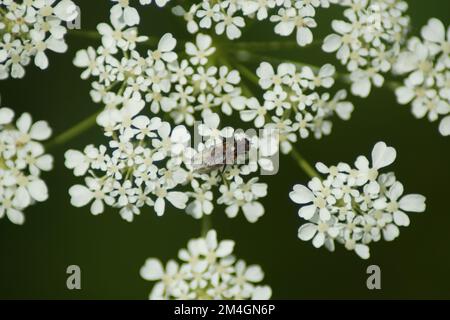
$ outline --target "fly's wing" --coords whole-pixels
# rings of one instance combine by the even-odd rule
[[[223,144],[217,144],[209,148],[198,154],[193,165],[194,172],[202,173],[208,173],[212,171],[220,168],[224,166]]]
[[[236,158],[235,148],[234,143],[224,143],[224,147],[225,149],[223,152],[223,163],[227,165],[230,165],[235,164]]]

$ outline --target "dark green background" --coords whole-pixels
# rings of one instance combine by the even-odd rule
[[[267,213],[255,224],[250,224],[241,216],[230,221],[220,209],[213,212],[213,224],[221,237],[236,240],[236,254],[250,263],[260,264],[266,273],[264,281],[272,287],[274,298],[450,298],[450,280],[449,139],[438,135],[437,124],[415,119],[408,108],[397,104],[393,93],[387,89],[376,89],[368,99],[353,99],[356,109],[350,122],[335,120],[332,135],[321,140],[308,139],[297,146],[311,162],[320,161],[331,164],[341,161],[351,162],[360,154],[369,155],[374,142],[383,140],[397,149],[399,158],[391,168],[405,187],[405,193],[421,193],[427,196],[426,213],[412,214],[411,227],[401,229],[400,237],[391,243],[381,242],[371,245],[371,258],[366,262],[339,246],[334,254],[297,239],[297,228],[302,222],[297,215],[297,207],[287,197],[294,183],[306,183],[307,179],[289,156],[282,158],[280,174],[266,179],[269,184],[269,196],[263,200]],[[64,166],[63,153],[68,148],[82,148],[89,143],[99,143],[102,139],[101,129],[93,129],[55,151],[55,170],[45,175],[50,191],[50,200],[27,209],[25,226],[15,226],[6,219],[0,220],[0,298],[65,299],[146,299],[152,285],[139,277],[139,269],[147,257],[158,257],[165,261],[176,256],[178,250],[192,237],[199,235],[200,223],[180,211],[168,210],[160,219],[149,209],[144,210],[132,223],[127,223],[112,209],[95,218],[88,212],[88,208],[76,209],[69,205],[68,188],[77,181]],[[100,108],[89,99],[89,82],[79,79],[80,71],[71,64],[76,50],[98,44],[92,40],[80,39],[72,36],[67,39],[71,50],[65,55],[52,55],[49,69],[44,72],[28,67],[25,79],[0,81],[3,106],[9,106],[18,113],[29,111],[35,119],[47,119],[57,135]],[[171,31],[179,38],[187,38],[182,25],[167,10],[140,8],[142,18],[141,33],[156,36]],[[409,1],[414,35],[432,17],[438,17],[448,25],[450,2],[446,0]],[[82,6],[82,28],[93,31],[97,23],[108,19],[110,1],[86,0],[77,2]],[[280,52],[287,57],[313,63],[336,62],[333,56],[321,54],[318,48]],[[66,287],[66,267],[73,263],[82,268],[82,291],[69,291]],[[372,264],[380,265],[382,272],[382,291],[369,291],[366,287],[366,267]],[[335,9],[323,10],[318,19],[319,27],[314,33],[317,39],[330,33],[330,19],[340,17]],[[243,39],[276,39],[269,24],[266,28],[252,28]]]

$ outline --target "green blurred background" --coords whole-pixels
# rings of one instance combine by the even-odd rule
[[[298,144],[299,149],[311,162],[322,161],[331,165],[341,161],[351,162],[360,154],[369,155],[374,142],[382,140],[398,149],[398,159],[391,168],[405,187],[405,193],[421,193],[427,196],[427,212],[412,215],[411,227],[401,229],[400,237],[391,243],[381,242],[371,245],[371,258],[365,262],[339,245],[334,254],[297,239],[297,230],[302,222],[297,215],[297,208],[287,196],[294,184],[309,180],[290,157],[282,157],[279,175],[263,179],[269,183],[269,196],[263,200],[267,213],[256,223],[251,225],[241,215],[235,219],[227,219],[222,209],[213,212],[213,224],[221,237],[236,240],[235,253],[249,263],[260,263],[266,275],[264,281],[273,288],[273,298],[282,299],[335,298],[450,298],[450,280],[449,139],[439,135],[436,123],[414,119],[408,107],[397,105],[393,93],[387,89],[375,89],[368,99],[351,98],[357,108],[349,122],[335,120],[332,135],[319,140],[309,139]],[[69,205],[68,188],[78,181],[64,166],[63,152],[69,148],[82,148],[89,143],[102,142],[102,132],[97,127],[54,151],[55,169],[44,176],[49,185],[50,200],[26,209],[26,223],[17,227],[5,219],[0,220],[0,299],[146,299],[152,285],[139,277],[139,270],[147,257],[158,257],[164,261],[176,257],[178,251],[191,238],[199,235],[201,223],[180,211],[169,210],[159,219],[148,207],[131,223],[122,220],[116,211],[108,210],[102,215],[93,217],[86,208],[76,209]],[[71,36],[67,38],[70,50],[64,55],[51,54],[49,69],[44,72],[28,67],[25,79],[1,81],[2,106],[12,107],[17,113],[28,111],[34,118],[48,120],[57,135],[99,109],[89,98],[90,82],[80,80],[80,70],[71,65],[75,52],[90,45],[97,46],[97,41]],[[159,37],[166,32],[172,32],[179,39],[189,39],[183,24],[167,10],[141,6],[141,33]],[[446,0],[409,1],[413,35],[417,33],[430,17],[437,17],[447,25],[450,12],[450,2]],[[82,10],[82,29],[94,30],[97,23],[108,20],[110,1],[78,0]],[[318,47],[310,49],[299,49],[277,53],[289,58],[317,64],[328,62],[338,64],[332,55],[323,55]],[[337,9],[320,10],[317,29],[313,32],[317,40],[330,32],[330,20],[341,16]],[[73,264],[80,265],[82,272],[82,290],[69,291],[66,287],[66,267]],[[382,273],[382,290],[369,291],[366,287],[366,267],[372,264],[380,265]],[[273,25],[249,29],[242,40],[280,39],[271,31]]]

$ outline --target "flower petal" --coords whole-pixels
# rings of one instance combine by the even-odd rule
[[[298,184],[294,186],[294,191],[290,192],[289,196],[293,202],[300,204],[305,204],[313,201],[315,197],[311,190],[305,186]]]
[[[158,259],[154,258],[150,258],[145,261],[144,267],[143,265],[140,270],[140,276],[146,280],[153,281],[161,279],[164,274],[164,270],[162,264]]]
[[[410,212],[424,212],[426,208],[425,202],[426,198],[422,195],[418,194],[408,194],[410,195],[406,195],[400,199],[399,204],[400,208],[403,210]]]

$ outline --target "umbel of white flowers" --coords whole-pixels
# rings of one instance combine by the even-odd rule
[[[37,202],[42,202],[48,199],[48,193],[46,184],[40,177],[42,171],[50,171],[53,166],[53,160],[52,156],[44,153],[44,148],[41,142],[49,138],[51,134],[51,130],[46,121],[38,121],[33,124],[31,116],[27,113],[23,113],[14,124],[14,111],[8,108],[0,108],[0,218],[7,216],[11,222],[18,224],[23,224],[25,220],[23,210]]]
[[[152,113],[163,113],[177,124],[183,123],[191,127],[196,120],[204,120],[212,114],[229,116],[238,111],[243,121],[253,121],[256,128],[278,129],[283,152],[288,153],[298,136],[305,138],[312,134],[317,138],[330,133],[332,127],[331,118],[335,113],[344,120],[348,120],[354,108],[352,103],[346,101],[347,94],[346,90],[340,90],[332,97],[330,93],[334,84],[335,70],[334,66],[327,64],[315,71],[308,67],[298,69],[293,63],[283,63],[275,68],[264,61],[257,70],[260,85],[264,92],[261,100],[244,96],[242,92],[240,73],[224,65],[213,65],[209,57],[217,51],[212,45],[212,37],[200,33],[196,35],[195,43],[187,42],[184,49],[188,57],[180,60],[175,52],[177,41],[171,34],[165,34],[159,41],[155,50],[148,50],[146,56],[138,52],[137,45],[148,38],[140,35],[135,27],[127,27],[124,22],[117,20],[111,14],[111,25],[101,22],[97,28],[102,37],[102,45],[95,49],[90,47],[77,53],[74,64],[85,69],[81,75],[82,79],[93,78],[91,96],[94,102],[103,103],[106,109],[119,109],[124,100],[134,99],[147,102]]]
[[[341,89],[332,97],[329,92],[335,83],[335,67],[330,64],[326,64],[316,71],[306,66],[299,69],[292,63],[282,63],[275,68],[267,62],[262,62],[256,71],[263,94],[263,102],[260,102],[254,97],[248,99],[244,109],[240,111],[241,120],[248,122],[252,121],[256,128],[274,129],[278,131],[282,153],[288,153],[292,148],[291,144],[297,142],[297,136],[304,139],[312,135],[318,139],[331,133],[332,125],[331,119],[334,114],[344,120],[349,120],[354,107],[352,103],[346,100],[348,91]]]
[[[160,260],[155,258],[148,258],[140,271],[141,278],[151,281],[156,281],[148,299],[201,299],[205,300],[216,299],[229,299],[238,300],[245,299],[266,300],[271,297],[272,292],[270,287],[259,285],[265,276],[259,265],[247,265],[245,261],[237,259],[232,255],[235,243],[231,240],[223,240],[218,242],[215,230],[210,230],[204,238],[190,239],[186,249],[180,249],[178,256],[179,261],[169,260],[164,268]]]
[[[201,120],[205,115],[211,112],[230,115],[236,110],[243,110],[246,100],[239,85],[241,80],[239,73],[226,66],[218,67],[209,63],[209,58],[216,50],[212,45],[212,40],[210,36],[198,34],[195,43],[187,42],[185,48],[187,58],[179,59],[175,49],[177,42],[170,32],[162,36],[154,50],[148,50],[144,56],[137,50],[137,46],[140,42],[145,41],[147,37],[139,35],[135,27],[127,28],[122,22],[111,19],[111,25],[104,23],[100,23],[97,28],[102,36],[102,45],[96,49],[90,48],[78,52],[74,61],[75,65],[85,69],[82,74],[83,80],[91,77],[95,79],[92,84],[91,96],[94,102],[105,104],[106,108],[115,108],[121,104],[122,100],[131,98],[144,101],[148,104],[150,112],[157,114],[162,111],[177,124],[185,124],[192,127],[196,120]]]
[[[322,8],[327,8],[332,4],[337,4],[345,8],[344,15],[347,21],[341,20],[333,20],[332,27],[335,32],[326,38],[322,47],[325,52],[337,52],[337,58],[346,66],[351,75],[353,94],[365,97],[370,93],[372,84],[380,88],[384,81],[383,74],[389,71],[404,39],[409,25],[409,17],[405,15],[408,6],[406,2],[401,0],[366,0],[362,1],[348,0],[321,0],[316,1],[294,0],[269,0],[265,1],[251,0],[228,0],[219,2],[209,1],[196,1],[187,8],[180,6],[175,7],[173,11],[176,15],[183,16],[187,23],[187,30],[192,33],[196,33],[202,29],[214,29],[217,34],[224,34],[231,40],[240,38],[242,34],[241,30],[246,26],[246,18],[261,21],[269,20],[275,24],[274,32],[281,36],[289,36],[294,34],[299,46],[305,46],[313,42],[313,36],[312,29],[317,26],[315,19],[316,11]]]
[[[450,129],[449,105],[448,88],[448,72],[449,46],[442,23],[432,18],[422,33],[426,44],[430,49],[415,50],[417,39],[406,42],[411,18],[407,15],[408,3],[402,0],[323,0],[319,1],[287,0],[280,1],[274,0],[263,1],[249,0],[226,0],[219,3],[208,1],[195,1],[173,7],[173,13],[186,19],[188,32],[197,33],[203,29],[214,29],[217,34],[224,34],[232,40],[240,37],[246,25],[246,19],[254,19],[260,21],[269,20],[275,23],[275,33],[285,37],[295,32],[297,41],[301,47],[310,44],[313,40],[311,29],[317,25],[314,19],[317,10],[335,4],[344,7],[344,19],[332,21],[333,33],[325,38],[322,48],[325,52],[336,52],[336,56],[350,73],[351,91],[355,96],[368,97],[373,85],[380,88],[385,82],[385,74],[391,71],[397,74],[405,74],[417,69],[428,74],[426,81],[421,81],[417,72],[413,72],[407,79],[404,86],[397,90],[398,101],[403,104],[412,102],[414,116],[423,117],[428,113],[428,118],[432,121],[444,114],[439,126],[440,133],[448,136]],[[255,123],[261,123],[264,115],[268,110],[254,99],[247,100],[248,106],[238,90],[223,97],[214,98],[215,94],[205,96],[201,95],[200,107],[191,102],[193,98],[181,100],[184,107],[173,109],[173,100],[159,94],[146,96],[156,106],[163,104],[172,111],[171,116],[178,122],[192,123],[195,111],[205,107],[219,109],[217,102],[224,101],[222,112],[230,116],[232,110],[241,111],[245,106],[251,110],[240,115],[246,119],[254,119]],[[133,26],[139,23],[138,11],[128,4],[113,0],[115,4],[112,10],[111,18],[117,35],[124,31],[125,39],[130,30],[122,30],[127,26]],[[318,119],[308,111],[304,117],[297,116],[302,126],[299,131],[301,137],[307,136],[309,130],[313,131],[316,137],[330,132],[331,122],[322,118]],[[296,136],[290,129],[297,127],[297,121],[287,120],[277,123],[275,118],[273,125],[282,127],[280,139],[284,141],[282,150],[286,153],[290,150],[290,142],[295,142]],[[215,50],[198,37],[196,50],[187,50],[188,54],[199,55],[194,59],[206,64],[208,56]],[[93,82],[93,93],[98,100],[105,95],[109,87]],[[177,93],[168,95],[175,98],[179,93],[188,97],[193,95],[189,87],[185,90],[179,90],[184,87],[175,85]],[[209,80],[214,81],[214,68],[204,69],[198,74],[212,76]],[[339,116],[350,115],[349,103],[345,110],[336,110]],[[345,98],[346,93],[342,90],[334,97],[340,99]],[[184,61],[183,73],[192,71]],[[94,51],[90,48],[89,52],[91,61],[95,59]],[[424,62],[437,58],[438,62],[433,65]],[[90,66],[85,53],[83,67]],[[156,1],[159,6],[165,6],[169,1]],[[142,82],[144,88],[148,85],[147,81],[140,81],[135,86],[140,86]],[[404,52],[405,43],[407,43],[410,54]],[[152,1],[141,1],[141,4],[148,4]],[[98,54],[105,51],[100,46]],[[127,41],[120,40],[121,43],[125,45]],[[114,67],[107,71],[113,71],[118,67]],[[322,97],[329,98],[328,93]],[[273,93],[266,96],[274,97]]]
[[[350,73],[350,79],[352,83],[351,90],[354,95],[365,97],[369,96],[372,86],[381,87],[384,82],[384,75],[392,69],[392,65],[399,53],[407,33],[410,20],[406,13],[409,5],[403,0],[367,0],[361,1],[345,0],[340,3],[346,8],[344,12],[345,20],[333,20],[332,25],[334,33],[327,36],[323,42],[322,49],[326,52],[336,52],[336,56]]]
[[[189,2],[189,7],[177,6],[173,9],[174,15],[183,16],[187,23],[187,30],[192,33],[196,33],[200,29],[213,29],[219,35],[224,34],[231,40],[240,38],[242,34],[242,30],[246,25],[246,19],[251,19],[260,21],[267,20],[274,23],[274,32],[279,35],[285,37],[294,34],[297,42],[299,46],[304,46],[310,44],[313,40],[313,35],[311,29],[315,28],[317,24],[314,18],[318,9],[323,8],[328,8],[332,2],[337,4],[338,0],[323,0],[315,1],[293,0],[269,0],[265,1],[253,0],[230,0],[220,1],[198,0]]]
[[[63,23],[64,22],[72,21],[77,18],[78,13],[76,5],[71,0],[63,0],[59,1],[51,0],[27,0],[20,3],[12,0],[0,0],[0,79],[6,79],[10,76],[13,78],[23,78],[25,74],[25,68],[33,59],[35,65],[42,69],[46,69],[49,63],[48,58],[46,53],[50,50],[55,52],[62,53],[68,49],[64,39],[67,30]]]
[[[268,169],[273,165],[267,160],[256,159],[244,164],[232,164],[223,169],[217,168],[206,173],[198,172],[192,168],[192,160],[197,153],[225,138],[233,137],[235,131],[230,127],[219,130],[219,117],[215,114],[211,114],[208,122],[199,127],[200,134],[205,138],[205,142],[199,145],[197,150],[190,147],[191,136],[185,127],[180,125],[172,129],[169,123],[157,117],[151,118],[139,114],[144,107],[143,100],[127,100],[120,109],[106,109],[96,120],[105,130],[105,135],[109,137],[109,144],[98,147],[89,144],[83,152],[72,150],[67,151],[65,155],[67,168],[73,169],[75,176],[83,176],[87,174],[84,185],[77,184],[70,188],[71,202],[75,207],[82,207],[92,202],[90,210],[93,215],[103,213],[105,204],[120,209],[120,214],[126,221],[132,221],[134,216],[138,214],[143,206],[152,206],[159,217],[165,213],[166,201],[179,209],[186,209],[187,213],[198,219],[213,212],[214,194],[219,193],[217,204],[226,206],[225,213],[233,219],[241,210],[249,222],[256,222],[264,213],[264,206],[257,200],[267,195],[267,184],[258,182],[258,176],[245,181],[245,177],[254,174],[261,167]],[[259,148],[259,139],[253,139],[252,144]]]
[[[216,141],[233,135],[233,128],[219,128],[220,122],[219,112],[229,115],[235,110],[243,110],[247,99],[241,95],[239,72],[224,66],[219,67],[208,65],[210,55],[214,53],[211,36],[197,34],[196,43],[186,43],[187,59],[179,60],[175,52],[176,40],[171,34],[165,34],[160,40],[155,50],[149,50],[144,57],[136,49],[137,44],[148,39],[138,35],[136,28],[127,26],[123,16],[128,9],[122,8],[122,15],[111,13],[111,25],[102,23],[97,26],[102,38],[102,45],[96,50],[90,48],[78,52],[74,61],[75,65],[85,68],[81,78],[95,77],[91,93],[93,101],[105,103],[105,111],[98,118],[98,124],[104,128],[106,134],[111,140],[108,146],[87,146],[83,153],[71,150],[66,153],[66,164],[78,177],[89,173],[85,186],[77,185],[70,189],[72,205],[83,206],[92,201],[91,212],[96,215],[104,211],[104,204],[119,208],[123,218],[130,222],[143,205],[154,206],[156,213],[161,216],[165,210],[165,199],[177,208],[184,209],[196,219],[213,212],[214,188],[219,190],[217,204],[226,206],[225,213],[232,218],[242,211],[249,222],[256,222],[264,213],[264,208],[258,199],[266,196],[267,184],[259,183],[256,177],[246,181],[243,176],[256,172],[260,166],[270,170],[271,163],[259,158],[245,166],[229,166],[222,177],[216,169],[205,175],[188,169],[183,158],[186,154],[182,149],[190,139],[185,127],[177,126],[171,133],[171,126],[157,118],[149,118],[141,114],[147,101],[152,113],[163,112],[171,117],[176,124],[183,123],[191,126],[199,113],[205,124],[199,127],[207,145],[209,140]],[[258,149],[260,141],[253,141],[253,145]],[[172,190],[176,187],[181,188],[184,192]],[[186,190],[187,183],[193,191]]]
[[[327,166],[322,163],[317,163],[316,169],[325,176],[324,180],[315,176],[306,186],[297,184],[289,195],[292,201],[302,205],[298,212],[301,218],[308,221],[298,229],[298,237],[304,241],[312,240],[313,246],[317,248],[324,246],[330,251],[334,251],[336,241],[343,244],[346,249],[355,251],[357,255],[364,259],[368,259],[370,255],[368,244],[382,240],[391,241],[399,237],[399,226],[409,226],[410,222],[407,212],[425,212],[425,197],[418,194],[409,194],[403,195],[403,185],[398,181],[393,173],[379,174],[381,169],[393,163],[396,157],[395,149],[387,146],[384,142],[377,142],[372,151],[371,164],[365,156],[358,156],[353,169],[348,163],[340,163],[334,166]]]
[[[450,91],[450,27],[445,28],[444,24],[436,18],[432,18],[428,22],[421,30],[421,39],[414,37],[409,40],[407,44],[407,48],[400,54],[394,66],[394,72],[398,74],[408,75],[405,79],[403,85],[396,90],[397,99],[399,103],[404,104],[411,103],[412,108],[412,112],[416,118],[422,118],[426,116],[431,121],[436,121],[442,116],[439,127],[440,133],[445,136],[450,135]]]

